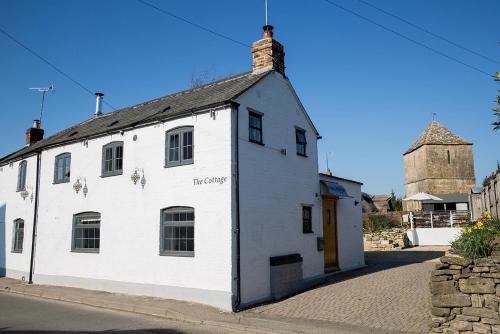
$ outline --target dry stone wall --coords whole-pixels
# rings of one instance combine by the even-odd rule
[[[436,265],[436,269],[432,272],[430,281],[431,301],[432,305],[431,312],[431,333],[462,334],[480,333],[485,334],[500,334],[500,316],[499,312],[500,294],[500,256],[472,260],[456,256],[445,256],[440,259],[440,263]]]
[[[406,234],[406,229],[395,228],[384,231],[369,233],[364,233],[364,251],[387,251],[405,248],[410,247],[410,243],[408,238]]]

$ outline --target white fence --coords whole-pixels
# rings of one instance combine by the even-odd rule
[[[408,220],[410,224],[411,229],[406,232],[410,242],[414,246],[446,245],[450,245],[452,241],[459,237],[461,233],[461,227],[467,225],[471,220],[470,211],[435,211],[433,212],[420,212],[416,213],[410,212],[408,216]]]

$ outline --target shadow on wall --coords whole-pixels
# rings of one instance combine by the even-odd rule
[[[5,220],[6,207],[5,204],[0,206],[0,277],[4,277],[6,274],[6,247]]]

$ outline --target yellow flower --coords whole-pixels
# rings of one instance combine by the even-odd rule
[[[462,229],[462,234],[469,234],[471,232],[471,228],[466,228]]]
[[[482,229],[484,226],[483,222],[479,221],[478,221],[475,226],[477,229]]]
[[[485,211],[483,215],[484,218],[488,220],[492,218],[491,213],[490,213],[487,211]]]

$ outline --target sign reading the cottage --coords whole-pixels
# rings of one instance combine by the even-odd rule
[[[202,185],[215,184],[219,184],[221,185],[227,182],[227,177],[206,177],[204,178],[194,178],[193,181],[193,185],[197,186]]]

